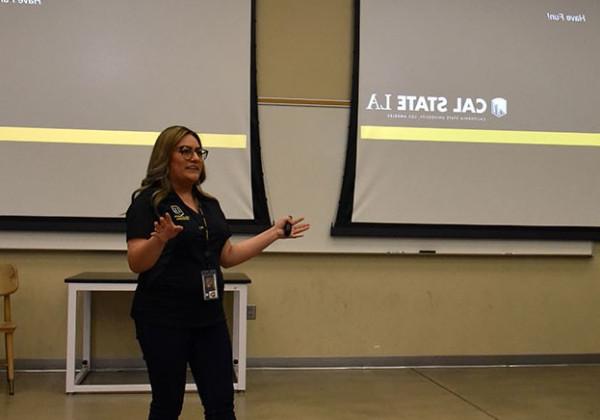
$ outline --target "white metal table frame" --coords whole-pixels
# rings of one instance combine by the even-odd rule
[[[69,281],[84,275],[89,274],[91,279],[94,274],[102,276],[103,273],[83,273],[65,280],[68,286],[67,342],[66,361],[66,394],[82,392],[90,393],[103,392],[143,392],[151,390],[150,384],[83,384],[85,377],[92,371],[91,350],[91,306],[92,298],[91,293],[97,291],[135,291],[138,282],[132,278],[132,273],[123,273],[123,279],[106,281],[94,280],[85,280]],[[246,347],[247,325],[247,296],[249,281],[245,275],[241,274],[226,275],[225,292],[233,292],[232,346],[234,367],[237,379],[234,383],[234,389],[243,392],[246,388]],[[78,294],[82,297],[83,316],[82,335],[82,363],[80,368],[76,370],[77,320],[77,304]],[[195,391],[197,386],[193,383],[186,383],[186,391]],[[235,278],[240,276],[244,279],[237,282],[226,277]]]

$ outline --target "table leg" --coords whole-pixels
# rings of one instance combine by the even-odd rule
[[[233,338],[232,342],[234,363],[237,367],[237,382],[234,388],[239,391],[244,391],[246,388],[246,351],[247,307],[247,286],[236,287],[234,293],[233,316],[234,320],[233,325]]]
[[[77,306],[77,291],[74,285],[69,284],[68,287],[67,323],[67,338],[66,361],[66,393],[70,393],[74,392],[75,370],[75,357],[76,344],[75,340],[76,330]]]
[[[92,333],[91,328],[92,295],[91,290],[82,292],[83,302],[83,327],[82,336],[83,340],[82,345],[82,369],[92,369],[91,360],[91,337]]]

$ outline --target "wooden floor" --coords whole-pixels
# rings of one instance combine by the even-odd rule
[[[565,367],[434,368],[342,370],[248,370],[248,391],[236,394],[236,412],[238,420],[348,420],[361,419],[479,420],[499,419],[504,420],[573,420],[600,419],[600,366],[571,366]],[[64,373],[16,372],[16,395],[8,396],[4,374],[0,379],[0,420],[146,419],[150,394],[64,394]],[[181,420],[202,419],[202,407],[196,393],[187,393]],[[122,372],[114,375],[123,379],[132,374]]]

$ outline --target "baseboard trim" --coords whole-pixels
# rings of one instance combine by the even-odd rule
[[[507,355],[474,355],[452,356],[400,356],[378,357],[249,357],[246,364],[249,369],[290,368],[298,369],[305,368],[404,368],[427,367],[470,367],[503,366],[570,365],[585,365],[600,364],[600,354],[565,354]],[[16,359],[15,364],[16,370],[65,371],[65,359]],[[122,370],[145,369],[143,359],[131,358],[119,359],[95,359],[92,364],[93,369],[104,370]],[[76,366],[81,365],[78,360]]]
[[[600,354],[561,354],[559,355],[480,355],[474,356],[470,355],[462,356],[401,356],[379,357],[346,357],[324,358],[320,357],[308,358],[248,358],[248,368],[390,368],[433,367],[466,367],[489,366],[520,366],[543,365],[575,365],[600,364]]]

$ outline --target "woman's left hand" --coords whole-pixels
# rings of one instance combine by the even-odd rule
[[[304,217],[302,217],[295,219],[291,216],[286,217],[288,218],[282,218],[276,221],[274,225],[277,232],[278,238],[283,239],[291,239],[303,237],[305,232],[310,228],[310,224],[304,223],[300,223],[304,221]],[[288,221],[291,226],[291,230],[289,236],[285,236],[285,225]]]

